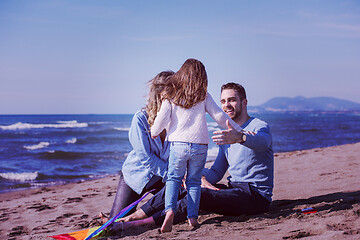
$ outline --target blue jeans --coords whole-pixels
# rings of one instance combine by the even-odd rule
[[[166,182],[165,201],[165,211],[172,210],[176,213],[177,209],[177,201],[182,181],[186,172],[187,202],[188,209],[187,214],[188,218],[197,218],[199,209],[201,190],[201,181],[202,171],[205,165],[208,147],[208,145],[183,142],[171,142],[170,151],[167,180]]]

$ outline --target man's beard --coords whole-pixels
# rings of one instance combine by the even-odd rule
[[[227,114],[228,110],[232,111],[232,115],[231,116],[227,115],[234,121],[235,121],[239,120],[242,113],[242,104],[241,102],[239,109],[241,110],[235,111],[235,108],[231,106],[232,107],[228,108],[225,109],[225,114],[226,112]]]

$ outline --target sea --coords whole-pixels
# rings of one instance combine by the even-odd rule
[[[98,115],[0,115],[0,193],[4,192],[30,188],[43,187],[77,181],[83,181],[118,174],[122,167],[124,161],[132,148],[128,138],[128,134],[133,115],[124,114],[110,115]],[[250,114],[269,123],[273,137],[273,149],[275,153],[324,147],[359,142],[360,138],[360,113],[320,113],[313,112],[311,113],[278,113]],[[215,159],[219,147],[210,141],[208,153],[208,160]],[[209,137],[213,131],[220,129],[218,125],[208,116]]]

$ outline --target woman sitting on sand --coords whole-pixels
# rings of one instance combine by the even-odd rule
[[[166,133],[165,129],[156,139],[151,139],[150,128],[154,122],[157,113],[161,105],[161,94],[167,80],[175,72],[169,71],[165,71],[158,74],[156,77],[149,81],[150,88],[146,107],[137,112],[133,117],[129,133],[129,141],[133,148],[127,157],[123,165],[115,198],[109,217],[111,218],[115,216],[125,207],[137,200],[149,190],[155,189],[154,194],[160,190],[164,186],[163,179],[167,172],[167,162],[169,155],[169,143],[165,141]],[[99,213],[104,223],[109,219],[103,213]]]

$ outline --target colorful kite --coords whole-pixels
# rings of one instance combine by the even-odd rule
[[[155,190],[151,190],[139,199],[123,209],[114,217],[109,220],[103,225],[99,227],[95,227],[88,229],[83,230],[70,233],[63,234],[52,236],[48,236],[55,239],[60,240],[88,240],[93,239],[97,236],[108,226],[115,221],[115,222],[124,216],[134,207],[151,192]],[[102,236],[100,237],[104,237],[106,236]]]

